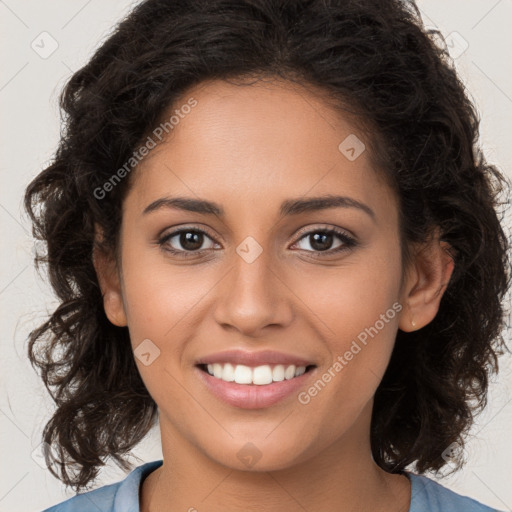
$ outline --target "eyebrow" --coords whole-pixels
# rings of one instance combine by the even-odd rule
[[[317,211],[332,208],[355,208],[365,212],[375,221],[376,217],[374,212],[368,205],[347,196],[327,195],[318,197],[291,199],[286,200],[281,204],[280,211],[280,217],[302,214],[306,212]],[[165,208],[175,209],[203,214],[221,216],[225,215],[224,209],[219,204],[207,200],[182,197],[163,197],[152,202],[144,209],[143,215]]]

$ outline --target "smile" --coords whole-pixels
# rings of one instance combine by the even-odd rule
[[[238,365],[216,363],[195,365],[198,376],[211,394],[226,404],[243,409],[257,409],[269,407],[291,395],[306,386],[306,381],[312,377],[317,367],[313,365],[306,366],[284,365],[264,365],[253,367]]]
[[[206,366],[206,371],[211,375],[226,382],[234,382],[238,384],[242,384],[267,385],[273,382],[279,382],[297,377],[305,373],[306,369],[313,368],[314,365],[307,366],[284,365],[279,364],[275,365],[262,365],[254,367],[250,367],[245,365],[233,365],[230,363],[216,363],[201,366]]]

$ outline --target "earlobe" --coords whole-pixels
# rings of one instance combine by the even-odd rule
[[[407,333],[421,328],[430,323],[435,317],[439,309],[441,299],[448,286],[454,267],[454,260],[450,253],[450,245],[446,242],[439,240],[439,229],[437,229],[431,242],[422,247],[415,256],[414,271],[410,273],[404,292],[403,302],[406,306],[403,311],[399,323],[399,328]]]
[[[111,323],[117,326],[122,327],[127,326],[127,320],[125,312],[121,294],[117,292],[108,291],[103,294],[103,299],[105,312],[107,317]]]
[[[127,320],[122,295],[120,281],[115,260],[115,258],[100,247],[96,236],[94,245],[92,258],[103,298],[103,302],[105,313],[110,322],[116,326],[123,327],[127,325]],[[98,237],[102,236],[101,228],[96,225],[96,232]]]

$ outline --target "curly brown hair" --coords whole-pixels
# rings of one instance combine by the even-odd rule
[[[33,233],[48,249],[34,259],[37,266],[44,262],[60,304],[46,322],[30,333],[28,353],[57,407],[44,429],[45,457],[51,473],[78,491],[90,484],[109,456],[124,470],[132,468],[123,457],[145,437],[156,421],[158,409],[137,371],[127,328],[114,326],[106,317],[100,288],[92,260],[95,224],[102,226],[104,248],[117,253],[123,201],[135,170],[100,199],[96,193],[130,157],[167,110],[190,87],[208,79],[232,79],[245,76],[274,76],[317,87],[372,127],[372,154],[397,193],[404,266],[409,260],[411,244],[426,241],[433,227],[440,228],[440,239],[450,244],[456,265],[434,321],[410,334],[399,330],[389,366],[375,395],[371,429],[371,446],[375,462],[388,472],[397,472],[416,462],[416,471],[438,470],[446,464],[442,451],[454,441],[462,446],[475,415],[486,406],[489,374],[498,370],[497,356],[506,348],[502,335],[504,324],[503,299],[510,284],[509,244],[498,214],[499,196],[510,185],[496,167],[487,163],[478,145],[479,119],[437,31],[425,29],[415,3],[396,0],[146,0],[136,6],[82,68],[72,75],[60,97],[64,128],[53,161],[27,186],[24,204],[33,224]],[[60,474],[51,467],[59,464]]]

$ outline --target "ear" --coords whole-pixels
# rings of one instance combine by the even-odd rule
[[[438,312],[441,299],[447,287],[454,268],[454,261],[450,253],[451,246],[446,242],[439,240],[439,228],[436,228],[431,240],[421,246],[415,255],[413,263],[407,273],[401,297],[401,302],[404,306],[399,322],[399,327],[402,331],[409,332],[422,328],[433,320]]]
[[[122,297],[120,279],[114,255],[102,248],[100,243],[103,239],[103,230],[95,223],[95,238],[93,246],[93,264],[95,268],[103,298],[104,309],[107,317],[111,323],[122,328],[127,325],[127,318]]]

